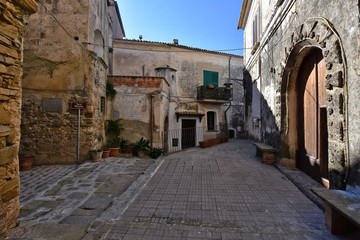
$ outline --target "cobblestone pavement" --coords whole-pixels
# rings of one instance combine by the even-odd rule
[[[89,226],[100,219],[102,214],[113,205],[118,207],[116,209],[118,215],[122,213],[136,196],[162,162],[162,157],[157,160],[149,159],[115,157],[111,157],[99,162],[86,162],[78,166],[72,165],[39,166],[27,171],[20,172],[20,183],[21,187],[20,202],[21,209],[19,218],[20,226],[16,228],[9,234],[8,239],[17,239],[22,236],[28,239],[81,239],[86,232]]]
[[[43,166],[21,173],[21,197],[20,225],[7,237],[12,240],[25,239],[29,240],[42,239],[82,239],[86,240],[105,239],[109,240],[126,239],[255,239],[317,239],[360,239],[352,236],[340,237],[332,236],[325,227],[324,214],[315,204],[304,195],[313,183],[307,180],[304,174],[268,165],[262,164],[260,158],[255,157],[255,149],[248,140],[234,140],[207,149],[195,148],[176,153],[155,161],[151,159],[125,158],[109,158],[99,163],[87,162],[79,166]],[[302,182],[301,192],[294,184],[297,180]]]
[[[286,177],[273,166],[261,164],[261,159],[255,157],[255,148],[246,140],[234,140],[227,143],[204,149],[196,148],[168,156],[160,168],[140,194],[118,221],[116,221],[102,237],[106,239],[248,239],[327,239],[352,239],[350,238],[338,238],[330,234],[324,226],[324,213],[311,201]]]

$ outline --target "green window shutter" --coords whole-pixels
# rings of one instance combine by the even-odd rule
[[[218,83],[219,73],[217,72],[212,72],[212,84],[217,87],[218,87]]]
[[[210,71],[208,71],[204,70],[203,75],[204,81],[204,85],[206,85],[206,86],[210,84],[212,84],[212,75]]]
[[[218,82],[219,74],[218,72],[215,72],[204,70],[203,75],[204,81],[204,85],[208,85],[211,84],[215,86],[218,86]]]

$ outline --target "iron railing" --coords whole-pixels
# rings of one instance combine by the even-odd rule
[[[179,129],[164,131],[163,135],[164,139],[164,152],[166,153],[170,153],[179,151],[188,148],[198,146],[200,141],[203,141],[204,131],[204,127],[198,127],[194,128],[187,128]]]
[[[215,100],[230,101],[231,99],[232,94],[232,90],[231,88],[219,87],[209,88],[209,86],[204,85],[202,86],[198,86],[197,89],[197,99],[200,100]]]

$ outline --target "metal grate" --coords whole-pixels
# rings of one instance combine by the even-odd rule
[[[184,128],[180,129],[170,130],[163,132],[164,142],[164,147],[165,153],[170,153],[179,151],[188,148],[192,147],[199,146],[199,142],[203,140],[204,132],[204,127],[197,127],[195,128]]]

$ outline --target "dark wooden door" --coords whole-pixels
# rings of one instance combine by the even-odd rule
[[[298,81],[298,147],[297,164],[298,168],[304,171],[317,181],[322,182],[322,178],[328,179],[328,158],[327,154],[328,148],[327,121],[326,95],[325,88],[325,66],[321,51],[319,50],[315,50],[305,58],[299,70]]]
[[[195,142],[196,136],[196,120],[184,120],[186,119],[182,120],[182,135],[181,137],[182,149],[186,149],[187,148],[196,146]]]

